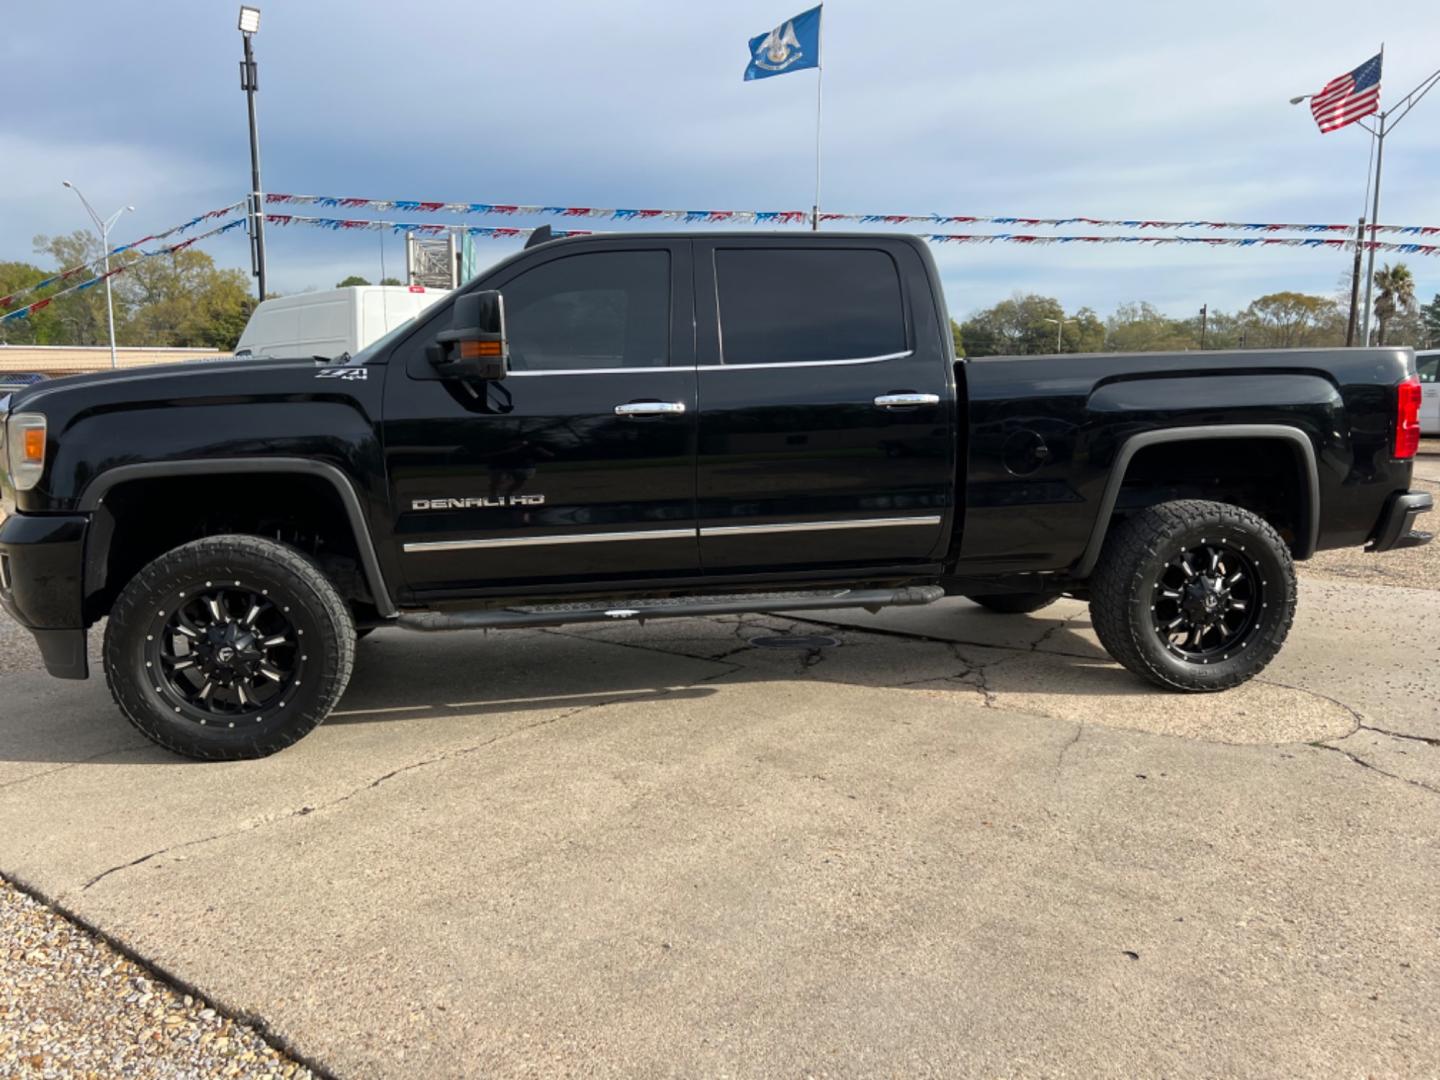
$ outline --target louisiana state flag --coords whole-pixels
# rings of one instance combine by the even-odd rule
[[[743,80],[748,81],[820,66],[820,36],[822,4],[787,20],[767,33],[749,39],[750,58]]]

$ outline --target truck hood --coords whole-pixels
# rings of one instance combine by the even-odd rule
[[[296,384],[321,369],[314,359],[265,359],[251,360],[192,360],[90,374],[73,374],[14,391],[10,397],[10,410],[27,409],[45,410],[92,402],[120,403],[179,397],[190,399],[219,393],[259,395]]]
[[[17,411],[25,403],[38,406],[39,401],[55,392],[61,393],[80,388],[120,387],[128,383],[152,382],[157,379],[183,378],[187,381],[232,375],[237,372],[254,372],[258,369],[303,368],[314,369],[319,366],[313,358],[257,358],[242,360],[186,360],[181,362],[57,377],[30,387],[7,392],[11,397],[10,410]]]

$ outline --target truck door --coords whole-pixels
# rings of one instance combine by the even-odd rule
[[[400,564],[410,589],[433,596],[577,581],[678,577],[698,573],[694,478],[696,423],[691,274],[688,241],[593,241],[539,250],[488,276],[481,285],[502,292],[512,368],[504,380],[473,384],[438,378],[425,350],[450,323],[449,303],[397,348],[386,384],[384,439]]]
[[[707,574],[925,564],[937,558],[950,525],[957,440],[952,349],[942,339],[929,275],[919,254],[904,242],[854,237],[695,241],[700,425],[697,475],[701,558]]]

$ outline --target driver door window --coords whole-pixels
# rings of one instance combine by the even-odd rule
[[[511,371],[518,373],[665,367],[670,361],[670,278],[669,253],[657,250],[579,254],[551,261],[524,273],[503,286]]]

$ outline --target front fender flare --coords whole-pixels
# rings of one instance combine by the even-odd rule
[[[117,485],[135,480],[227,474],[232,475],[257,473],[304,475],[322,479],[333,487],[341,501],[354,536],[362,568],[380,616],[392,619],[398,612],[386,585],[368,524],[355,488],[346,474],[334,465],[302,458],[268,457],[185,460],[121,465],[108,470],[91,480],[80,497],[78,509],[90,514],[99,509],[107,493]]]

